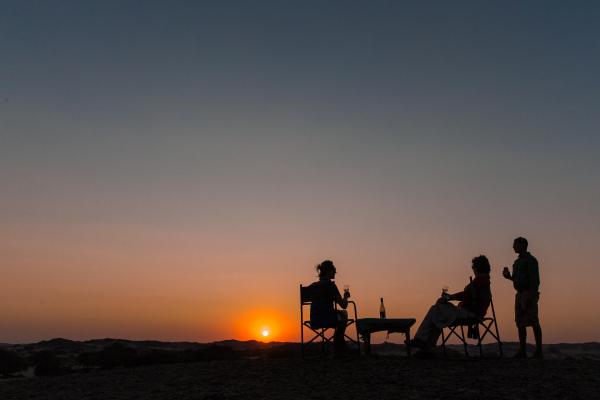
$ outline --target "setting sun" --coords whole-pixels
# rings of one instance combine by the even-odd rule
[[[235,322],[234,330],[232,336],[239,340],[257,340],[262,341],[266,340],[273,341],[294,341],[296,332],[294,321],[291,316],[275,309],[262,307],[255,307],[241,312]]]

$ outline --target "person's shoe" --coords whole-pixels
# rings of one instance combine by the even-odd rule
[[[526,359],[527,357],[527,356],[526,352],[522,351],[519,351],[511,358],[516,359]]]
[[[533,355],[533,358],[539,359],[543,359],[544,357],[542,351],[540,351],[536,350]]]
[[[413,339],[406,341],[405,342],[406,345],[410,347],[415,347],[420,349],[424,349],[426,347],[426,343],[422,340],[418,338],[413,338]]]

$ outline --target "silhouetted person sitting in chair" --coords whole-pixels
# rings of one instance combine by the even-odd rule
[[[346,350],[346,346],[344,336],[347,324],[348,316],[346,309],[348,305],[349,292],[345,291],[343,298],[333,280],[336,273],[336,269],[332,261],[326,260],[316,266],[320,281],[312,283],[309,287],[312,299],[310,311],[310,319],[312,328],[326,328],[335,327],[334,340],[334,351],[336,356],[342,355]],[[335,310],[336,303],[344,310]]]
[[[490,277],[490,265],[488,260],[483,254],[472,259],[472,268],[476,277],[461,292],[453,294],[444,294],[438,299],[436,304],[431,307],[419,327],[414,339],[407,343],[410,346],[421,348],[425,352],[431,351],[435,346],[443,328],[449,326],[457,320],[472,319],[480,319],[484,317],[491,302]],[[461,302],[457,306],[451,303],[454,299]]]

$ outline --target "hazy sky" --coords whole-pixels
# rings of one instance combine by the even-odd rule
[[[45,1],[0,1],[0,342],[23,342],[59,337],[78,339],[106,337],[202,341],[257,338],[262,327],[270,328],[273,340],[299,340],[298,284],[315,280],[314,264],[330,257],[338,267],[338,284],[349,284],[361,316],[377,316],[379,297],[384,297],[389,317],[422,317],[445,283],[455,292],[468,283],[471,257],[486,253],[492,264],[492,288],[503,339],[515,340],[512,285],[500,277],[501,267],[513,264],[512,239],[523,234],[541,265],[540,314],[547,342],[600,340],[600,273],[597,253],[600,240],[600,5],[595,2],[529,2],[263,1],[259,2]]]

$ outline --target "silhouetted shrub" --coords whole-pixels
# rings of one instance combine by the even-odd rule
[[[144,365],[176,363],[204,361],[227,360],[240,358],[242,353],[234,351],[231,347],[220,345],[212,345],[201,349],[184,351],[155,349],[137,352],[135,349],[129,348],[118,342],[116,342],[102,350],[95,352],[84,352],[79,354],[77,358],[78,363],[85,367],[93,367],[110,368],[120,366],[130,367]]]
[[[183,353],[179,351],[157,350],[153,350],[145,352],[138,354],[136,361],[136,365],[143,365],[162,364],[182,362],[186,361]]]
[[[15,352],[4,349],[0,349],[0,375],[7,375],[19,372],[27,368],[27,362],[20,356]]]
[[[86,367],[98,367],[99,365],[99,355],[98,357],[99,352],[81,352],[77,357],[77,362],[82,365]]]
[[[264,358],[275,359],[275,358],[282,359],[286,359],[298,357],[301,354],[297,345],[289,346],[284,345],[282,346],[275,347],[268,349],[264,350]]]
[[[41,351],[33,354],[33,359],[34,369],[34,373],[39,376],[55,375],[62,372],[61,367],[60,359],[51,351]]]
[[[112,344],[97,352],[86,352],[82,353],[78,356],[78,360],[82,365],[90,367],[95,366],[105,368],[111,368],[119,366],[132,366],[138,364],[138,355],[135,350],[125,346],[118,342]]]
[[[239,357],[234,350],[228,346],[216,345],[212,345],[205,348],[196,350],[192,352],[191,357],[191,361],[206,361],[225,360],[229,360],[234,359]]]

